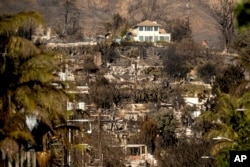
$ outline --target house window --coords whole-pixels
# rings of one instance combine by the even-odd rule
[[[158,31],[158,27],[156,26],[154,26],[154,31]]]
[[[146,29],[146,31],[152,31],[153,27],[149,26],[147,26]]]
[[[154,36],[154,42],[157,42],[158,40],[158,36]]]
[[[139,41],[144,41],[144,40],[143,36],[139,36]]]
[[[166,41],[170,41],[170,37],[168,36],[166,36],[165,39]]]
[[[67,111],[75,109],[74,108],[74,104],[71,102],[67,102]]]
[[[160,41],[170,41],[170,37],[168,36],[160,36]]]
[[[149,42],[152,42],[153,40],[153,36],[149,36]]]
[[[142,27],[141,25],[139,28],[139,31],[143,31],[144,29],[143,25]]]
[[[145,36],[145,41],[148,42],[152,42],[153,40],[153,36]]]
[[[164,36],[160,36],[160,41],[164,41]]]

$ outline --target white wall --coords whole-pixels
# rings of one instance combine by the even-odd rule
[[[58,75],[59,75],[59,79],[62,81],[74,81],[75,79],[74,75],[73,74],[68,72],[69,73],[59,72]]]
[[[86,110],[86,103],[84,102],[77,102],[76,107],[75,104],[73,102],[67,101],[67,111],[74,110],[75,109]]]
[[[67,101],[67,111],[73,110],[74,108],[74,103],[72,102]]]
[[[168,39],[169,40],[165,40],[165,41],[170,42],[171,38],[171,34],[167,33],[165,34],[161,34],[159,33],[160,27],[158,27],[158,31],[154,31],[154,29],[151,31],[145,31],[145,27],[143,31],[139,31],[139,27],[133,31],[138,35],[135,37],[134,38],[135,41],[140,41],[140,38],[138,37],[143,36],[143,40],[145,41],[145,37],[149,37],[148,36],[152,37],[151,42],[152,42],[160,41],[160,37],[164,37]],[[155,37],[157,37],[157,40],[155,41]]]
[[[77,105],[77,109],[84,110],[86,109],[85,104],[85,102],[78,102]]]
[[[189,105],[193,106],[194,105],[199,105],[200,104],[199,99],[198,97],[184,97],[185,102]]]

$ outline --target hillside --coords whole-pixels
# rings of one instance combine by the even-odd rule
[[[76,7],[80,10],[80,18],[79,22],[85,35],[94,35],[101,32],[103,33],[103,24],[106,22],[111,21],[112,17],[115,13],[118,13],[129,20],[131,24],[134,24],[142,19],[144,14],[151,9],[154,4],[154,1],[142,0],[138,0],[138,2],[131,0],[75,0],[74,2]],[[166,2],[162,0],[157,0],[158,6],[156,6],[156,10],[160,15],[160,20],[156,20],[163,24],[168,24],[163,20],[166,18],[181,18],[186,19],[189,15],[192,31],[193,37],[197,42],[201,42],[202,40],[206,39],[212,47],[218,46],[220,43],[220,34],[217,29],[213,19],[205,8],[202,4],[202,0],[192,0],[189,5],[189,12],[188,9],[187,1],[179,0],[169,0]],[[50,26],[54,28],[62,27],[63,21],[63,1],[59,0],[0,0],[0,13],[11,13],[26,10],[36,10],[42,13],[45,19]],[[135,8],[131,8],[132,5]],[[153,16],[156,13],[152,13]]]

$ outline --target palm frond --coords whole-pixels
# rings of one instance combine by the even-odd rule
[[[217,120],[218,119],[217,115],[213,112],[209,111],[205,111],[201,113],[203,114],[199,115],[201,116],[197,118],[198,121],[205,120],[210,121]]]
[[[45,167],[49,166],[50,154],[49,152],[36,152],[37,160],[39,166],[41,167]]]
[[[5,35],[9,37],[14,35],[17,34],[20,27],[28,27],[33,26],[44,25],[44,21],[42,16],[39,13],[32,11],[28,12],[21,12],[14,15],[4,15],[0,16],[0,34]]]
[[[9,39],[8,44],[6,46],[6,51],[8,55],[13,57],[16,58],[23,59],[31,57],[35,55],[39,54],[40,50],[30,41],[26,39],[16,36],[11,36]]]
[[[73,148],[75,148],[79,150],[85,151],[89,148],[88,147],[87,145],[80,144],[77,144],[73,145]]]
[[[22,141],[26,143],[36,144],[35,143],[34,139],[30,132],[17,130],[18,131],[13,131],[9,133],[9,137],[16,141]]]
[[[34,144],[40,141],[48,131],[53,131],[54,126],[65,122],[65,105],[64,103],[68,97],[63,83],[58,82],[63,86],[59,89],[52,85],[55,79],[54,73],[58,71],[57,62],[58,53],[47,51],[34,45],[25,35],[26,31],[31,31],[35,27],[43,24],[43,19],[37,12],[24,12],[14,15],[8,15],[0,16],[0,35],[2,40],[0,42],[1,50],[6,54],[1,55],[0,72],[0,110],[2,115],[1,118],[1,123],[2,133],[5,139],[10,139],[21,145],[25,143],[30,143]],[[25,122],[25,114],[36,114],[39,124],[44,127],[41,132],[35,128],[35,132],[34,131],[30,132]],[[37,134],[38,135],[34,135],[33,132]]]
[[[232,147],[235,143],[230,141],[221,141],[216,143],[215,143],[210,150],[210,154],[211,156],[215,156],[221,151],[226,148]]]
[[[19,151],[19,147],[17,142],[14,140],[8,137],[6,138],[0,142],[0,147],[3,152],[7,155],[11,157],[16,153]]]

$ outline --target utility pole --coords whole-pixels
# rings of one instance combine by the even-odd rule
[[[111,35],[113,34],[111,32],[107,32],[104,36],[104,59],[106,67],[108,65],[106,64],[110,62],[110,58],[106,57],[108,56],[107,53],[108,48],[107,47],[107,38]]]
[[[190,33],[190,12],[191,4],[191,0],[187,0],[186,6],[187,10],[187,20],[188,24],[189,32]],[[188,34],[190,35],[192,34]]]
[[[101,111],[99,108],[98,113],[98,153],[99,163],[99,167],[102,167],[102,151],[101,136],[101,117],[100,119],[101,115]]]
[[[135,62],[135,79],[134,84],[135,82],[134,89],[135,96],[134,99],[134,103],[136,103],[135,99],[136,99],[137,83],[137,62]]]

